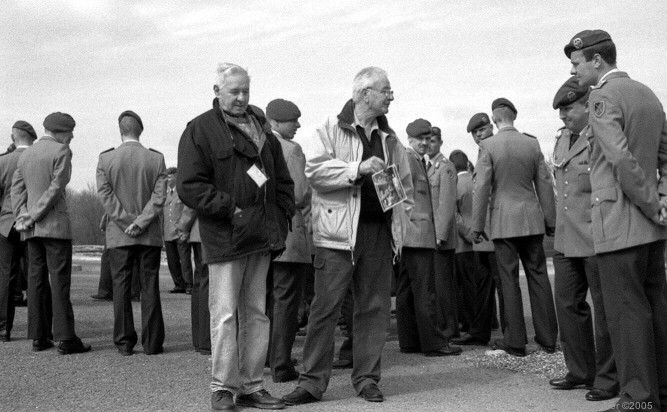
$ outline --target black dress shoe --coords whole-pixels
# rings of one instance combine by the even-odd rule
[[[345,369],[352,368],[353,366],[353,361],[349,359],[339,359],[333,361],[332,366],[333,369]]]
[[[614,398],[618,394],[613,392],[602,389],[595,388],[586,393],[585,399],[589,401],[602,401]]]
[[[484,341],[477,338],[469,334],[464,334],[463,336],[456,338],[451,338],[450,343],[457,345],[471,345],[486,346],[488,343],[488,341]]]
[[[401,348],[399,349],[401,353],[411,354],[412,353],[420,353],[422,349],[414,347],[409,347],[407,348]]]
[[[294,391],[282,397],[283,402],[288,406],[299,405],[320,401],[303,388],[297,386]]]
[[[113,298],[111,296],[107,296],[98,294],[93,294],[95,295],[90,295],[90,299],[91,297],[93,300],[112,301],[113,301]]]
[[[214,410],[234,410],[235,406],[234,402],[233,395],[230,391],[224,390],[220,390],[215,392],[211,394],[211,408]]]
[[[383,402],[384,396],[375,383],[369,383],[362,388],[360,395],[362,397],[367,401],[372,402]]]
[[[55,346],[52,340],[48,339],[41,339],[39,340],[33,340],[32,346],[32,350],[36,352],[46,350],[51,348]]]
[[[7,331],[0,331],[0,342],[10,342],[11,340],[11,333]]]
[[[249,394],[241,395],[237,395],[236,401],[236,405],[239,406],[251,407],[263,409],[285,409],[285,404],[282,399],[271,396],[264,388],[260,390]]]
[[[132,349],[129,350],[123,349],[118,348],[118,351],[121,356],[132,356],[134,353]]]
[[[77,337],[69,340],[60,342],[58,346],[58,350],[59,354],[63,355],[83,353],[87,352],[91,350],[91,346],[82,342],[80,338]]]
[[[502,350],[509,354],[513,356],[521,357],[525,357],[526,353],[525,348],[515,348],[508,346],[500,339],[496,339],[493,343],[492,348],[498,350]]]
[[[537,342],[540,348],[549,354],[553,354],[555,353],[557,349],[555,345],[553,346],[549,345],[545,345],[541,343]]]
[[[574,380],[565,377],[561,378],[550,379],[549,383],[554,389],[567,390],[584,387],[587,389],[592,389],[592,382],[587,382],[578,380]]]
[[[185,288],[180,288],[176,287],[170,290],[169,289],[169,293],[173,294],[184,293],[186,292]]]
[[[160,354],[164,352],[164,348],[163,347],[159,347],[159,348],[153,351],[150,351],[144,350],[144,354],[149,355],[156,355]]]
[[[294,381],[298,379],[300,375],[299,374],[296,370],[292,369],[279,374],[274,375],[273,378],[273,382],[278,383],[282,383],[287,382]]]
[[[201,348],[197,350],[198,353],[205,356],[210,356],[211,354],[212,353],[210,348],[208,349]]]
[[[455,355],[459,355],[462,351],[463,350],[459,347],[447,345],[447,346],[438,349],[433,351],[431,351],[424,353],[425,356],[430,357],[450,356]]]

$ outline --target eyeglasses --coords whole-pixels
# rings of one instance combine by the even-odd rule
[[[369,87],[367,89],[373,90],[383,94],[386,96],[384,97],[392,97],[394,96],[394,92],[391,90],[381,90]]]

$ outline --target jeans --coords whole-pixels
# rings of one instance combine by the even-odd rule
[[[221,390],[227,390],[233,393],[248,394],[263,389],[263,369],[265,364],[269,338],[269,320],[265,313],[266,301],[266,288],[267,274],[270,262],[270,253],[255,253],[226,263],[209,263],[209,304],[211,324],[212,374],[211,391]]]

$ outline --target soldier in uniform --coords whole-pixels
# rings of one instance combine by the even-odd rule
[[[553,261],[555,270],[555,301],[560,330],[562,347],[568,372],[564,377],[550,380],[550,384],[557,389],[571,389],[582,386],[593,388],[586,395],[587,400],[596,401],[610,399],[618,393],[618,384],[603,302],[598,266],[594,251],[591,230],[590,184],[589,175],[590,169],[588,145],[589,132],[586,105],[589,93],[588,86],[579,86],[576,78],[572,77],[561,86],[554,97],[553,108],[560,110],[560,118],[566,126],[559,130],[552,158],[558,197]],[[595,310],[595,320],[586,299],[589,288]]]
[[[487,237],[484,231],[488,209],[491,216],[491,237],[494,243],[503,292],[506,321],[504,338],[494,341],[494,347],[515,356],[525,356],[527,340],[521,293],[519,286],[519,258],[523,263],[529,287],[530,300],[537,343],[550,353],[554,353],[558,329],[551,286],[548,277],[546,262],[542,241],[545,233],[552,234],[555,226],[555,209],[551,175],[546,165],[537,138],[520,133],[513,126],[518,111],[508,99],[500,98],[492,103],[493,119],[499,129],[498,134],[480,143],[480,153],[475,169],[472,230],[477,242]]]
[[[302,294],[302,282],[312,262],[310,252],[312,247],[302,211],[305,207],[310,205],[311,191],[305,176],[306,160],[300,145],[292,140],[300,125],[298,119],[302,115],[295,103],[282,99],[274,99],[266,106],[266,114],[273,133],[280,144],[291,177],[294,182],[294,195],[296,210],[291,222],[292,229],[287,235],[285,242],[286,249],[282,254],[274,259],[272,265],[272,286],[271,335],[269,349],[269,362],[274,382],[286,382],[296,380],[299,376],[291,362],[292,347],[298,330],[298,312]]]
[[[139,116],[131,111],[124,111],[118,118],[122,143],[119,147],[105,151],[100,154],[96,172],[98,195],[109,218],[106,230],[106,244],[108,249],[113,283],[114,331],[113,341],[122,356],[131,356],[138,339],[134,326],[131,299],[131,286],[132,272],[135,261],[139,261],[141,281],[142,344],[145,355],[161,354],[165,335],[159,290],[159,274],[162,237],[160,217],[165,200],[166,180],[166,169],[163,154],[145,147],[138,141],[143,129],[143,124]]]
[[[443,319],[436,312],[435,276],[444,276],[441,270],[434,271],[434,254],[436,247],[444,242],[436,234],[436,225],[439,219],[448,219],[448,227],[439,234],[447,239],[455,232],[453,227],[455,207],[448,206],[445,202],[455,203],[455,199],[445,189],[440,193],[444,196],[449,194],[450,198],[441,199],[443,213],[446,209],[447,216],[438,216],[431,198],[432,194],[427,174],[427,166],[425,156],[428,150],[432,133],[430,123],[423,119],[418,119],[408,125],[406,130],[410,146],[406,148],[414,190],[414,207],[405,239],[402,257],[396,283],[396,313],[399,344],[401,352],[406,353],[422,352],[427,356],[437,356],[458,355],[462,350],[458,347],[451,347],[441,327]],[[450,272],[446,274],[453,278],[453,248],[448,253]],[[455,179],[450,162],[444,163],[440,166],[450,168],[451,178]]]
[[[602,294],[613,351],[616,362],[621,396],[613,410],[667,410],[667,299],[665,295],[665,268],[664,254],[667,229],[665,222],[667,199],[667,124],[662,104],[648,87],[632,79],[616,67],[616,48],[608,33],[601,30],[586,30],[576,34],[563,48],[572,65],[571,72],[581,86],[594,86],[588,101],[590,127],[592,131],[590,172],[593,240],[601,277]]]
[[[431,191],[436,237],[436,250],[434,258],[436,310],[439,328],[443,331],[448,341],[461,335],[459,329],[458,303],[456,275],[456,257],[455,253],[457,244],[456,207],[457,178],[454,166],[440,151],[442,144],[441,130],[433,126],[428,148],[428,160],[426,164],[427,174]],[[452,348],[456,353],[460,352],[459,348]]]
[[[16,219],[15,228],[26,238],[29,259],[28,292],[28,337],[33,340],[32,346],[34,351],[41,351],[54,346],[50,338],[51,328],[51,315],[53,315],[53,338],[59,342],[58,349],[59,354],[83,353],[91,350],[90,345],[84,344],[75,332],[74,316],[70,296],[72,260],[72,237],[66,199],[66,187],[71,177],[71,151],[68,144],[73,139],[74,120],[69,114],[57,112],[47,116],[44,121],[45,135],[22,153],[18,161],[11,188],[12,205]],[[49,273],[52,279],[49,285]]]
[[[171,293],[182,293],[191,294],[193,285],[193,272],[191,256],[191,247],[188,241],[181,241],[179,230],[177,226],[181,218],[184,205],[180,199],[175,186],[176,182],[177,168],[174,167],[167,169],[167,191],[165,203],[163,210],[163,218],[164,229],[163,233],[165,249],[169,270],[175,287],[168,292]]]
[[[15,149],[0,156],[0,287],[0,342],[10,342],[15,312],[15,305],[14,292],[21,269],[20,262],[25,250],[25,246],[14,226],[15,220],[11,203],[11,185],[13,176],[17,166],[18,160],[23,151],[31,145],[37,137],[36,133],[31,125],[24,121],[18,121],[13,125],[11,136]]]

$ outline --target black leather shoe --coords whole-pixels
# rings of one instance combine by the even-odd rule
[[[294,381],[298,379],[300,375],[299,374],[296,370],[292,369],[279,374],[274,375],[273,378],[273,382],[278,383],[282,383],[287,382]]]
[[[93,294],[95,295],[90,295],[90,298],[94,300],[111,301],[113,301],[113,298],[110,296],[106,296],[98,294]]]
[[[521,357],[525,357],[526,353],[525,348],[515,348],[508,346],[500,339],[496,339],[493,343],[492,348],[498,350],[502,350],[513,356]]]
[[[414,347],[410,347],[408,348],[401,348],[399,349],[401,353],[411,354],[412,353],[420,353],[422,349]]]
[[[476,338],[473,336],[469,334],[464,334],[463,336],[456,338],[452,338],[450,341],[451,344],[460,345],[468,345],[487,346],[488,342],[489,341],[484,341]]]
[[[59,354],[63,355],[83,353],[87,352],[91,350],[91,346],[82,342],[80,338],[76,338],[65,341],[60,342],[58,346],[58,350]]]
[[[186,292],[185,288],[180,288],[176,287],[171,290],[169,290],[169,293],[173,294],[184,293]]]
[[[201,348],[197,350],[198,353],[205,356],[210,356],[211,354],[212,353],[210,347],[209,349],[205,349]]]
[[[589,401],[602,401],[614,398],[618,394],[613,392],[602,389],[595,388],[586,393],[585,399]]]
[[[425,356],[430,357],[450,356],[455,355],[459,355],[462,351],[463,350],[459,347],[447,345],[447,346],[438,349],[433,351],[431,351],[424,353]]]
[[[592,382],[588,382],[568,379],[565,377],[561,378],[550,379],[549,383],[554,389],[567,390],[584,387],[587,389],[592,389]]]
[[[375,383],[369,383],[362,388],[360,395],[362,397],[367,401],[372,402],[383,402],[384,396]]]
[[[333,361],[332,366],[333,369],[345,369],[352,368],[353,366],[353,361],[349,359],[339,359]]]
[[[224,390],[220,390],[215,392],[211,395],[211,406],[213,410],[234,410],[235,406],[234,402],[233,395],[230,391]]]
[[[10,342],[11,340],[11,333],[7,331],[0,331],[0,342]]]
[[[539,347],[543,350],[548,354],[553,354],[555,353],[557,349],[556,346],[542,345],[544,344],[538,343]]]
[[[144,354],[149,355],[156,355],[160,354],[164,352],[164,347],[159,347],[159,348],[153,351],[150,351],[144,350]]]
[[[264,388],[260,390],[247,395],[237,395],[236,401],[236,405],[239,406],[253,407],[263,409],[285,409],[285,404],[282,399],[271,396]]]
[[[134,352],[133,350],[127,350],[118,348],[118,351],[121,356],[131,356],[135,353]]]
[[[305,404],[320,401],[303,388],[297,386],[294,391],[289,394],[285,395],[282,399],[285,405],[292,406]]]
[[[49,349],[55,346],[52,340],[48,339],[44,339],[42,340],[33,340],[32,346],[32,350],[36,352],[37,352]]]

